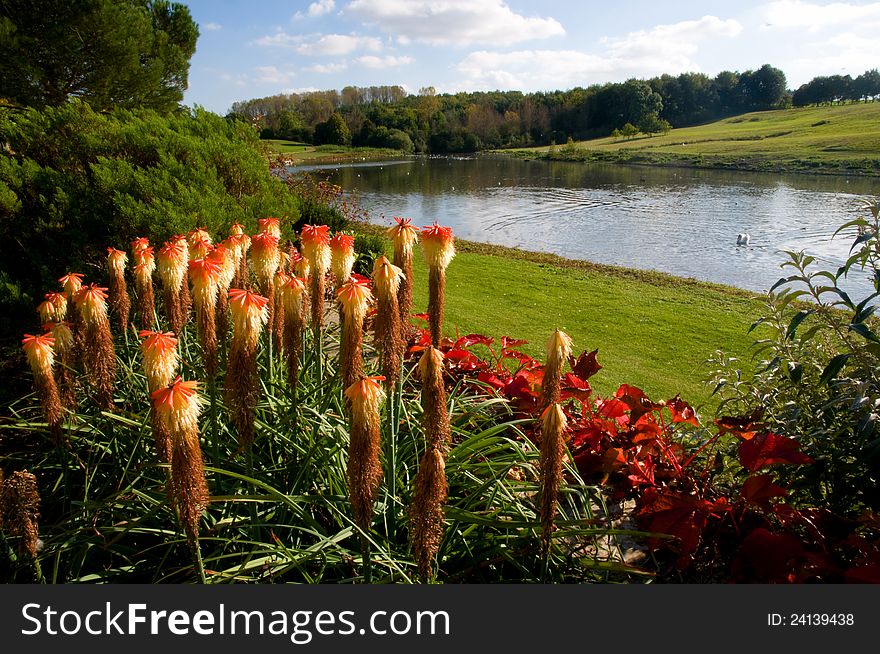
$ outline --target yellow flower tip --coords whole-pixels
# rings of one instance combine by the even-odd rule
[[[304,278],[308,278],[310,270],[309,260],[303,256],[298,251],[294,251],[292,259],[292,270],[297,277]]]
[[[303,254],[309,261],[310,267],[315,269],[318,274],[323,275],[329,269],[331,261],[331,254],[329,246],[330,239],[329,234],[329,227],[325,225],[307,225],[303,226],[301,234],[301,241]]]
[[[258,219],[258,225],[260,232],[265,232],[270,234],[279,239],[281,235],[280,220],[277,218],[271,216],[266,218]]]
[[[197,429],[202,400],[198,392],[198,381],[184,381],[178,376],[175,380],[165,387],[151,393],[154,408],[165,420],[172,433]]]
[[[290,275],[280,270],[275,273],[275,283],[277,288],[281,287],[288,282],[287,281],[291,279]]]
[[[419,236],[419,229],[411,224],[411,219],[407,218],[395,217],[396,225],[387,229],[387,234],[394,244],[395,253],[400,254],[409,253]]]
[[[433,374],[435,375],[442,370],[444,356],[441,350],[429,346],[424,351],[419,361],[418,365],[420,376],[424,379]]]
[[[185,237],[190,247],[194,247],[199,243],[207,243],[207,245],[212,245],[213,243],[211,236],[205,227],[199,227],[190,231]]]
[[[547,342],[546,349],[548,364],[552,362],[559,367],[570,356],[572,348],[572,340],[566,333],[556,329]]]
[[[397,294],[401,281],[404,276],[402,271],[399,267],[395,266],[383,255],[375,261],[372,274],[372,277],[377,289],[377,294],[381,297],[387,297]]]
[[[55,341],[55,351],[60,355],[70,351],[73,346],[73,333],[71,329],[70,323],[61,320],[47,323],[43,325],[43,329],[50,332]]]
[[[61,283],[64,290],[67,294],[71,296],[76,293],[82,288],[84,275],[80,273],[69,272],[58,280]]]
[[[199,259],[204,258],[213,250],[213,245],[210,238],[205,238],[203,237],[189,242],[189,247],[192,258],[197,258]]]
[[[230,235],[236,236],[245,234],[245,226],[238,222],[232,224],[229,231]]]
[[[340,286],[337,295],[337,299],[342,305],[344,312],[346,325],[351,321],[359,323],[363,320],[367,313],[372,297],[370,286],[366,280],[354,278],[350,278],[349,281]]]
[[[22,348],[26,354],[29,364],[34,372],[40,372],[46,374],[50,373],[54,360],[54,337],[50,334],[35,335],[25,334],[22,340]]]
[[[267,283],[274,275],[280,264],[280,251],[278,243],[279,241],[278,237],[268,232],[261,232],[251,238],[251,254],[254,265],[254,271],[257,276],[262,282]]]
[[[174,377],[179,361],[179,354],[177,348],[178,339],[172,332],[158,332],[147,330],[139,331],[139,337],[145,339],[140,343],[144,359],[144,366],[150,385],[150,389],[157,389],[168,385]]]
[[[330,240],[329,245],[331,253],[331,269],[335,277],[342,283],[350,277],[356,257],[354,246],[354,237],[347,234],[341,233],[336,235]]]
[[[421,244],[426,261],[430,268],[445,270],[455,255],[453,234],[451,228],[440,226],[436,222],[432,225],[423,227]]]
[[[46,294],[43,302],[38,305],[37,310],[43,322],[62,321],[66,316],[67,305],[65,296],[61,293],[55,292],[51,292]]]
[[[78,291],[74,299],[81,316],[87,324],[95,324],[106,319],[107,315],[107,287],[100,287],[96,284],[92,282],[88,287],[84,286]]]
[[[150,247],[149,239],[145,237],[141,237],[134,239],[131,243],[131,249],[136,259],[138,253]]]
[[[143,269],[140,275],[151,276],[156,267],[154,252],[152,247],[148,246],[135,252],[133,256],[135,264],[135,271],[140,265]]]
[[[126,263],[127,263],[127,255],[125,251],[115,249],[109,246],[107,249],[108,254],[107,257],[108,267],[110,271],[119,276],[123,275]]]
[[[385,397],[385,392],[379,382],[386,380],[384,376],[374,376],[372,377],[365,377],[351,385],[345,390],[345,394],[352,404],[352,411],[355,419],[363,419],[370,416],[378,417],[379,409]]]
[[[221,275],[221,267],[213,260],[207,257],[189,260],[188,267],[189,278],[193,287],[193,295],[196,301],[203,307],[216,300],[216,294],[219,286]]]
[[[290,315],[298,315],[302,309],[306,290],[306,280],[302,278],[287,276],[285,280],[279,287],[285,312]]]
[[[554,403],[547,406],[541,416],[543,429],[544,433],[562,433],[567,427],[567,419],[564,412],[558,403]]]
[[[231,245],[227,239],[220,243],[208,254],[207,258],[217,264],[220,270],[219,281],[220,288],[228,289],[236,273],[237,267],[236,258],[234,252],[234,246]]]
[[[229,307],[233,317],[234,336],[243,337],[253,342],[257,339],[262,328],[268,321],[268,298],[248,290],[238,289],[230,289],[228,293]]]

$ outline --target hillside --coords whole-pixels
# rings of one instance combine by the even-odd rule
[[[521,156],[543,157],[562,160],[607,161],[654,165],[674,165],[768,171],[780,171],[870,175],[880,173],[880,103],[874,103],[788,109],[748,113],[699,126],[671,130],[668,134],[625,139],[608,137],[563,145],[509,151]]]

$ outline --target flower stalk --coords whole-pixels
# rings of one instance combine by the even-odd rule
[[[389,228],[386,232],[393,243],[393,264],[401,270],[403,275],[398,291],[398,302],[401,324],[404,331],[408,328],[412,304],[412,267],[413,263],[412,256],[412,249],[419,236],[419,229],[411,224],[411,219],[395,217],[396,225]]]
[[[445,271],[455,254],[452,229],[435,224],[423,228],[421,241],[423,253],[429,269],[429,291],[428,314],[432,345],[438,348],[441,340],[445,301]]]
[[[33,374],[35,389],[40,399],[42,410],[50,431],[56,443],[60,443],[62,438],[61,427],[63,412],[60,396],[53,373],[53,367],[55,358],[54,349],[55,339],[49,334],[37,335],[25,334],[22,342],[22,346]]]
[[[131,302],[127,290],[127,286],[124,274],[127,261],[127,255],[124,251],[111,248],[107,248],[107,266],[109,274],[109,294],[110,306],[117,318],[120,330],[123,332],[127,329],[128,319],[131,307]]]
[[[229,294],[229,305],[233,320],[233,334],[229,355],[225,384],[228,404],[232,410],[232,419],[238,433],[239,444],[243,447],[253,442],[255,435],[254,425],[256,408],[259,398],[259,381],[257,369],[256,353],[261,331],[268,321],[268,298],[253,292],[240,289],[230,289]]]
[[[83,328],[83,340],[82,359],[90,382],[97,392],[96,402],[102,408],[107,409],[112,408],[116,365],[115,352],[108,317],[106,288],[100,287],[93,283],[87,287],[83,286],[75,296],[77,309]]]

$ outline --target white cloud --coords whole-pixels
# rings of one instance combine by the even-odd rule
[[[861,27],[880,27],[880,3],[859,5],[843,2],[835,2],[823,5],[796,0],[780,0],[770,3],[763,9],[764,29],[785,28],[807,28],[811,33],[832,27],[844,26]]]
[[[328,74],[337,73],[347,69],[348,65],[344,62],[339,63],[319,64],[303,68],[303,71],[324,74]]]
[[[318,0],[318,1],[311,3],[308,8],[307,12],[310,17],[317,17],[331,12],[335,6],[334,0]]]
[[[574,50],[526,50],[510,52],[480,51],[469,53],[456,67],[465,78],[459,88],[541,90],[568,88],[630,77],[644,77],[667,73],[671,74],[699,70],[695,57],[703,40],[737,36],[743,27],[736,21],[707,16],[698,20],[657,26],[649,30],[632,32],[623,37],[600,39],[600,45],[604,50],[600,55]]]
[[[214,22],[209,22],[198,26],[205,31],[217,31],[222,29],[222,25]]]
[[[280,69],[275,66],[260,66],[255,69],[255,73],[252,78],[252,81],[257,84],[270,84],[274,85],[285,84],[290,84],[296,75],[293,71]]]
[[[502,0],[352,0],[345,11],[393,35],[402,43],[417,41],[437,45],[464,46],[479,43],[490,43],[498,46],[563,35],[565,31],[561,24],[553,18],[529,17],[516,13]]]
[[[392,68],[406,65],[413,63],[414,59],[407,56],[386,56],[380,57],[371,55],[367,55],[356,58],[354,62],[364,67],[373,69]]]
[[[298,10],[293,16],[293,20],[300,20],[306,17],[316,18],[329,13],[335,8],[335,4],[334,0],[318,0],[310,4],[305,14]]]
[[[358,50],[362,51],[375,52],[382,51],[382,40],[376,37],[337,34],[317,35],[307,38],[300,35],[294,35],[281,31],[273,35],[266,35],[253,42],[258,46],[289,48],[293,49],[299,54],[310,56],[343,56]]]

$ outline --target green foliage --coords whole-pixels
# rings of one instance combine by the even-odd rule
[[[354,270],[361,275],[368,276],[372,275],[372,271],[375,260],[381,256],[386,254],[386,248],[387,240],[380,235],[372,233],[356,232],[354,245],[357,256],[355,263]]]
[[[351,145],[351,133],[342,116],[338,113],[334,112],[326,121],[315,126],[314,140],[316,145],[328,144],[331,145]]]
[[[620,129],[619,133],[622,137],[626,139],[630,139],[636,136],[639,132],[639,128],[632,124],[627,121]]]
[[[1,277],[17,287],[19,295],[33,299],[57,287],[56,279],[71,268],[88,274],[103,267],[104,247],[110,245],[125,250],[133,238],[151,233],[156,245],[173,235],[201,225],[222,234],[236,220],[256,230],[256,219],[269,215],[299,217],[299,200],[270,174],[252,127],[237,121],[229,121],[203,110],[163,117],[150,110],[118,110],[108,114],[94,112],[86,103],[72,102],[59,107],[22,111],[0,108],[0,238],[5,244],[0,265]],[[8,310],[14,294],[4,293],[2,311]]]
[[[186,6],[164,0],[76,0],[68,2],[9,0],[0,6],[0,77],[4,80],[2,94],[12,103],[31,106],[59,105],[74,97],[86,101],[96,109],[147,107],[166,112],[177,107],[187,86],[189,61],[195,51],[199,31]]]
[[[817,269],[815,258],[800,252],[787,252],[788,260],[781,265],[792,273],[778,281],[767,296],[767,314],[752,325],[761,338],[755,342],[754,355],[762,358],[754,374],[743,374],[734,358],[719,352],[714,361],[717,365],[712,382],[723,399],[722,409],[739,415],[757,410],[773,430],[799,440],[805,453],[816,460],[816,465],[791,482],[800,496],[843,514],[856,515],[864,509],[877,511],[880,506],[880,344],[873,315],[880,292],[880,225],[877,202],[864,202],[864,216],[848,222],[837,231],[855,230],[852,253],[845,265],[835,272]],[[869,272],[875,288],[866,298],[852,299],[841,286],[847,276]]]

